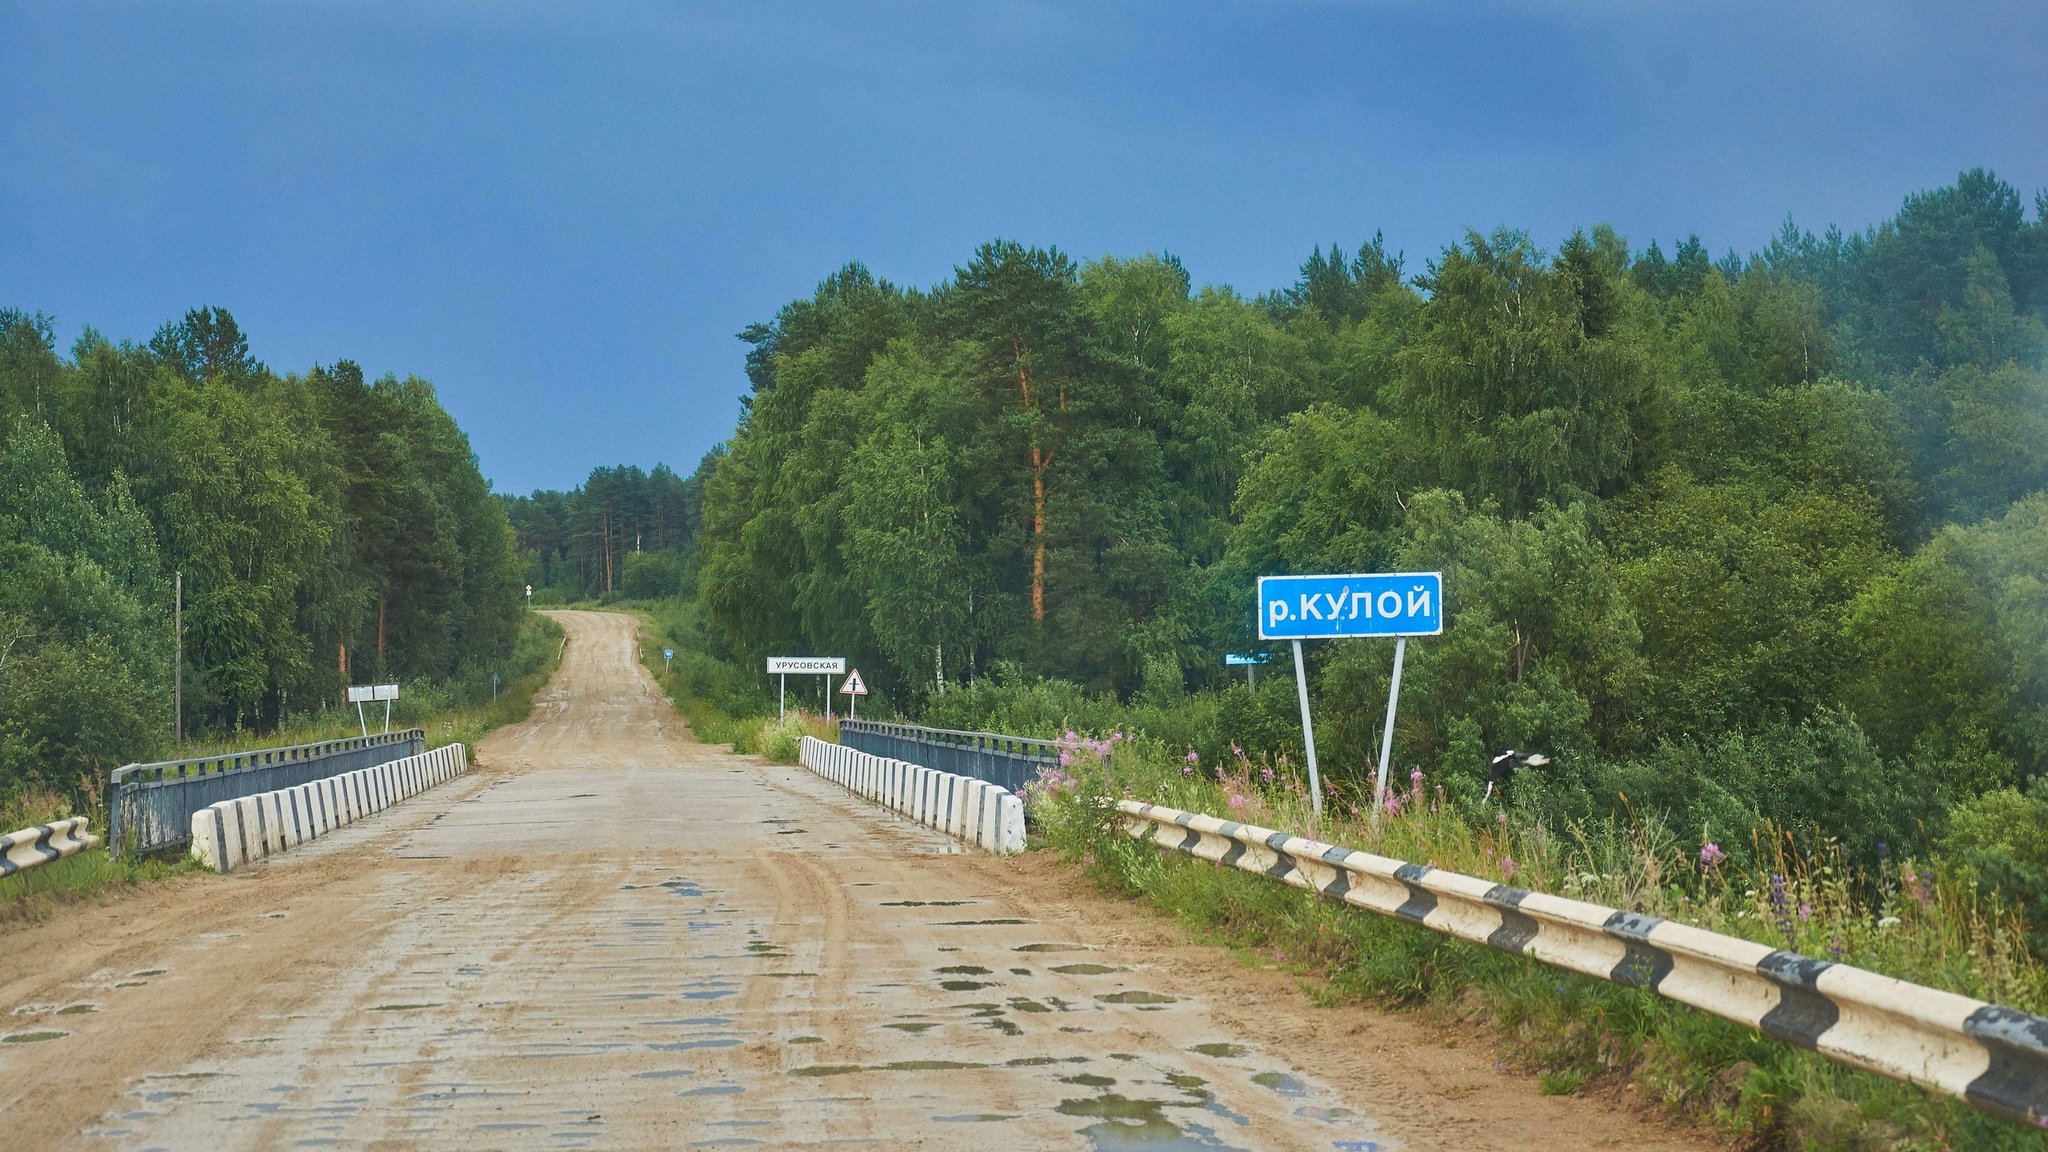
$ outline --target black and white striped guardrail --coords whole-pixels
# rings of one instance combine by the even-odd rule
[[[1011,792],[981,780],[874,755],[806,736],[801,743],[801,764],[821,776],[930,828],[1004,856],[1022,851],[1026,842],[1022,800]]]
[[[2048,1128],[2048,1020],[2005,1007],[1666,920],[1501,884],[1203,815],[1123,799],[1116,804],[1126,833],[1218,864],[1264,875],[1323,896],[1592,977],[1644,988],[1837,1061],[1958,1097],[1984,1112]]]
[[[79,816],[14,832],[0,837],[0,877],[4,877],[57,860],[98,844],[100,839],[85,832],[89,817]]]
[[[458,743],[372,767],[317,780],[306,784],[219,802],[192,814],[192,855],[222,874],[276,854],[381,810],[466,772],[466,747]]]

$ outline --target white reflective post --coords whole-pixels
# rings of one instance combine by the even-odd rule
[[[778,721],[779,723],[786,717],[786,674],[779,675],[778,710]]]
[[[1302,649],[1300,641],[1295,639],[1292,644],[1305,745],[1313,816],[1319,821],[1322,808],[1322,801]]]
[[[825,718],[827,723],[831,722],[833,714],[832,707],[832,690],[833,676],[829,672],[824,674],[825,694]]]
[[[1397,706],[1404,660],[1406,637],[1398,637],[1396,645],[1387,711],[1380,752],[1376,783],[1375,804],[1376,811],[1385,809],[1388,776]]]

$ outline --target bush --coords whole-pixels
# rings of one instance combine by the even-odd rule
[[[795,764],[800,762],[801,740],[806,734],[831,743],[838,743],[838,724],[802,710],[791,710],[781,718],[766,718],[760,723],[755,744],[761,755],[772,763]]]
[[[1063,741],[1068,763],[1030,790],[1035,834],[1112,891],[1138,896],[1239,948],[1255,949],[1318,983],[1305,986],[1319,1000],[1412,1004],[1446,1024],[1486,1026],[1501,1038],[1507,1061],[1543,1078],[1543,1090],[1565,1093],[1634,1083],[1679,1115],[1735,1135],[1753,1148],[2039,1149],[2039,1135],[1917,1088],[1856,1071],[1639,989],[1584,978],[1126,838],[1105,816],[1120,795],[1298,833],[1311,829],[1307,795],[1298,772],[1288,761],[1231,757],[1220,764],[1143,736],[1118,742],[1113,791],[1096,750],[1107,742]],[[1339,781],[1313,834],[1329,842],[1683,922],[2039,1013],[2048,1008],[2048,970],[2029,955],[2011,910],[1961,876],[1903,860],[1860,871],[1825,842],[1810,851],[1764,824],[1743,865],[1718,850],[1707,853],[1651,815],[1551,824],[1536,805],[1479,811],[1412,775],[1395,814],[1376,823],[1360,813],[1367,797]],[[2005,837],[2026,814],[2015,808],[1979,823]],[[2012,833],[2015,859],[2031,843]]]

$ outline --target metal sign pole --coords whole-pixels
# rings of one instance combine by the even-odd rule
[[[174,577],[174,627],[176,654],[174,666],[174,711],[175,747],[181,750],[183,737],[182,716],[182,571],[178,570]]]
[[[825,690],[824,697],[826,722],[830,723],[833,715],[831,698],[832,692],[832,673],[824,673],[824,682]]]
[[[384,733],[388,734],[390,730],[391,700],[388,697],[385,701],[386,707],[384,721]]]
[[[1295,639],[1292,644],[1309,777],[1313,817],[1319,822],[1322,808],[1322,800],[1302,649],[1300,641]]]
[[[1388,774],[1394,733],[1394,728],[1404,660],[1406,636],[1397,638],[1388,704],[1378,766],[1375,797],[1375,811],[1385,810]]]
[[[786,674],[779,675],[778,710],[778,724],[786,718]]]
[[[359,724],[361,728],[363,738],[367,740],[367,724],[362,702],[358,699]]]

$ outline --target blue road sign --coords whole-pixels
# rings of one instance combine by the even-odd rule
[[[665,660],[672,659],[674,652],[672,648],[663,648],[664,656]]]
[[[1226,666],[1262,665],[1270,661],[1270,653],[1245,654],[1227,653],[1223,659]]]
[[[1259,637],[1263,639],[1312,639],[1438,635],[1443,631],[1442,577],[1438,572],[1365,574],[1261,577],[1258,582]]]

